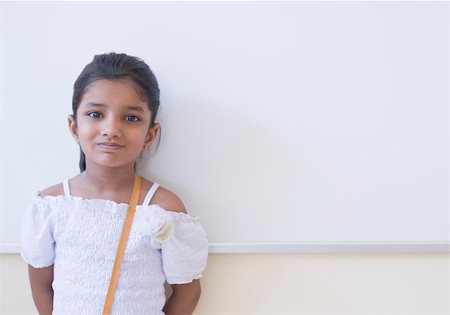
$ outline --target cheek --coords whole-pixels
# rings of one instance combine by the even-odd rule
[[[138,145],[139,144],[144,144],[147,138],[147,129],[145,128],[138,128],[134,130],[133,130],[128,133],[127,141],[134,144]]]
[[[78,138],[80,142],[89,138],[91,138],[97,135],[97,131],[95,127],[94,129],[94,126],[90,124],[86,124],[82,122],[81,121],[78,125]]]
[[[92,129],[89,125],[81,124],[80,124],[78,128],[78,132],[79,136],[84,136],[88,135],[92,133]]]

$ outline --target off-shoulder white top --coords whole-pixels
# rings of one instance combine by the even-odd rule
[[[101,314],[103,307],[119,240],[129,204],[100,199],[87,199],[71,196],[68,181],[64,181],[64,195],[41,197],[36,191],[25,212],[22,229],[22,244],[21,255],[24,261],[36,268],[40,268],[54,265],[54,279],[53,283],[54,297],[53,314]],[[164,281],[174,284],[188,283],[201,277],[207,261],[208,245],[206,234],[197,217],[166,210],[150,202],[159,184],[154,184],[149,191],[142,205],[138,205],[130,233],[123,260],[111,314],[163,314],[162,309],[165,303]],[[164,229],[164,236],[160,233]]]

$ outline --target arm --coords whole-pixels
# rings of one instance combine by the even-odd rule
[[[53,291],[52,287],[53,277],[53,265],[48,267],[42,268],[34,268],[30,264],[28,268],[29,272],[29,276],[33,299],[37,309],[40,315],[51,315],[53,310]]]
[[[201,293],[201,288],[199,280],[194,280],[192,283],[184,284],[172,285],[173,292],[166,304],[163,310],[166,315],[188,315],[192,314],[199,300]]]

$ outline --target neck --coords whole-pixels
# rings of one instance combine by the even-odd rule
[[[98,167],[94,167],[87,165],[86,169],[80,176],[84,183],[88,185],[94,190],[99,192],[106,191],[119,191],[124,189],[128,189],[133,186],[135,175],[134,166],[128,166],[115,169]]]

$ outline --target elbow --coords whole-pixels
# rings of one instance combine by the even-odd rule
[[[189,304],[195,307],[198,303],[200,299],[202,291],[201,287],[200,282],[199,280],[195,280],[183,288],[186,290],[182,290],[181,294],[183,295],[185,299],[189,300]]]
[[[193,301],[195,305],[197,305],[200,299],[202,291],[201,286],[199,281],[197,281],[198,283],[197,287],[195,291],[194,298],[193,296],[194,301]]]
[[[202,291],[199,279],[187,284],[174,285],[172,286],[173,290],[172,297],[173,301],[177,301],[176,304],[181,303],[179,304],[185,305],[185,310],[187,311],[182,314],[190,314],[194,310],[198,303],[200,299]]]

